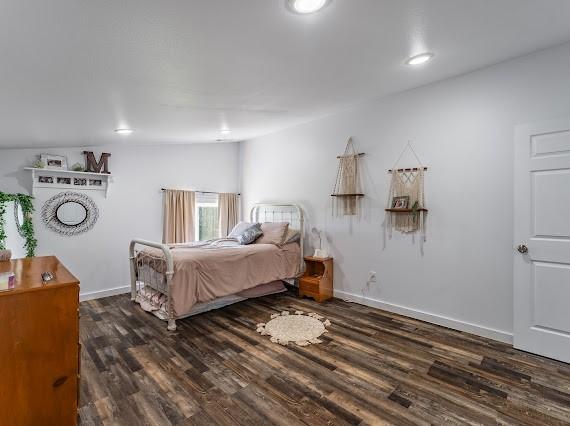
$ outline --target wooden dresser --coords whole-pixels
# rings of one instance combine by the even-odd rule
[[[319,303],[324,301],[333,297],[333,258],[330,257],[324,258],[309,257],[304,258],[306,265],[306,269],[304,275],[299,281],[299,296],[301,297],[306,296],[311,297]]]
[[[59,261],[55,256],[0,261],[0,272],[13,272],[17,275],[15,289],[0,292],[0,424],[13,425],[75,425],[77,421],[79,366],[79,323],[78,319],[79,297],[79,282]],[[41,273],[49,271],[55,278],[47,284],[42,283]]]

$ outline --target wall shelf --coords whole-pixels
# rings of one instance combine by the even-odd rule
[[[420,168],[414,167],[412,168],[408,168],[390,169],[388,171],[389,173],[393,173],[394,171],[399,172],[409,172],[416,171],[420,170]],[[423,167],[423,170],[426,171],[428,170],[428,167]]]
[[[399,213],[410,213],[415,211],[412,209],[401,209],[389,208],[384,210],[388,212]],[[415,210],[416,211],[426,212],[429,210],[424,208],[420,208]]]
[[[331,194],[331,196],[336,197],[362,197],[366,194],[359,193],[355,193],[353,194]]]
[[[83,172],[77,171],[42,168],[37,168],[27,167],[23,169],[31,172],[32,178],[32,195],[35,196],[38,188],[51,188],[69,190],[94,190],[104,192],[106,197],[108,196],[109,188],[113,175],[104,173]]]

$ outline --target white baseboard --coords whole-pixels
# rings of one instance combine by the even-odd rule
[[[363,305],[381,309],[431,323],[449,328],[474,334],[509,344],[513,344],[513,337],[512,333],[483,326],[415,309],[366,297],[338,290],[334,290],[334,296],[347,301],[358,303]],[[80,301],[85,301],[122,294],[130,292],[130,286],[124,286],[104,290],[82,293],[80,295]]]
[[[453,329],[470,333],[509,344],[513,344],[513,334],[508,332],[487,327],[455,319],[440,315],[398,305],[338,290],[334,290],[334,296],[341,299],[403,315]]]
[[[123,287],[118,287],[104,290],[96,291],[81,293],[79,297],[80,302],[102,298],[131,292],[130,291],[130,286],[121,286]]]

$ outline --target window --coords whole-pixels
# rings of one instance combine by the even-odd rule
[[[218,208],[218,198],[217,194],[203,193],[196,193],[195,229],[195,239],[198,241],[210,240],[219,237]]]

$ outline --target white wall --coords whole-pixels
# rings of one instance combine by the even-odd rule
[[[234,143],[224,144],[169,145],[161,147],[92,147],[97,157],[102,152],[112,153],[109,163],[113,178],[108,199],[96,191],[84,191],[96,201],[100,211],[100,217],[94,228],[87,233],[74,237],[64,237],[46,229],[41,220],[40,213],[43,202],[60,190],[39,189],[34,204],[36,210],[34,222],[39,243],[37,255],[56,255],[81,281],[82,298],[100,296],[123,290],[129,283],[128,244],[135,237],[158,241],[162,239],[162,187],[195,189],[207,191],[234,192],[238,190],[238,145]],[[85,148],[18,150],[0,150],[0,190],[6,192],[20,192],[31,193],[31,175],[22,168],[31,164],[41,152],[67,155],[69,164],[83,160],[81,153]],[[20,245],[10,235],[7,244]],[[18,245],[14,250],[15,254],[24,254]]]
[[[308,228],[316,226],[326,228],[335,262],[335,287],[336,295],[457,328],[508,341],[512,333],[513,179],[513,127],[519,123],[570,115],[570,43],[462,76],[364,104],[342,113],[241,144],[243,204],[246,210],[255,202],[274,200],[299,202],[305,207],[308,217]],[[429,209],[427,239],[422,256],[417,239],[397,234],[384,244],[383,220],[389,182],[387,171],[392,166],[408,139],[412,140],[417,152],[429,169],[426,180],[427,205]],[[364,152],[364,188],[366,193],[364,218],[358,221],[332,219],[330,194],[335,180],[337,164],[336,155],[341,154],[348,136],[352,136],[359,151]],[[365,285],[370,270],[378,272],[378,283],[367,290]],[[410,155],[400,163],[405,166],[416,165]]]

